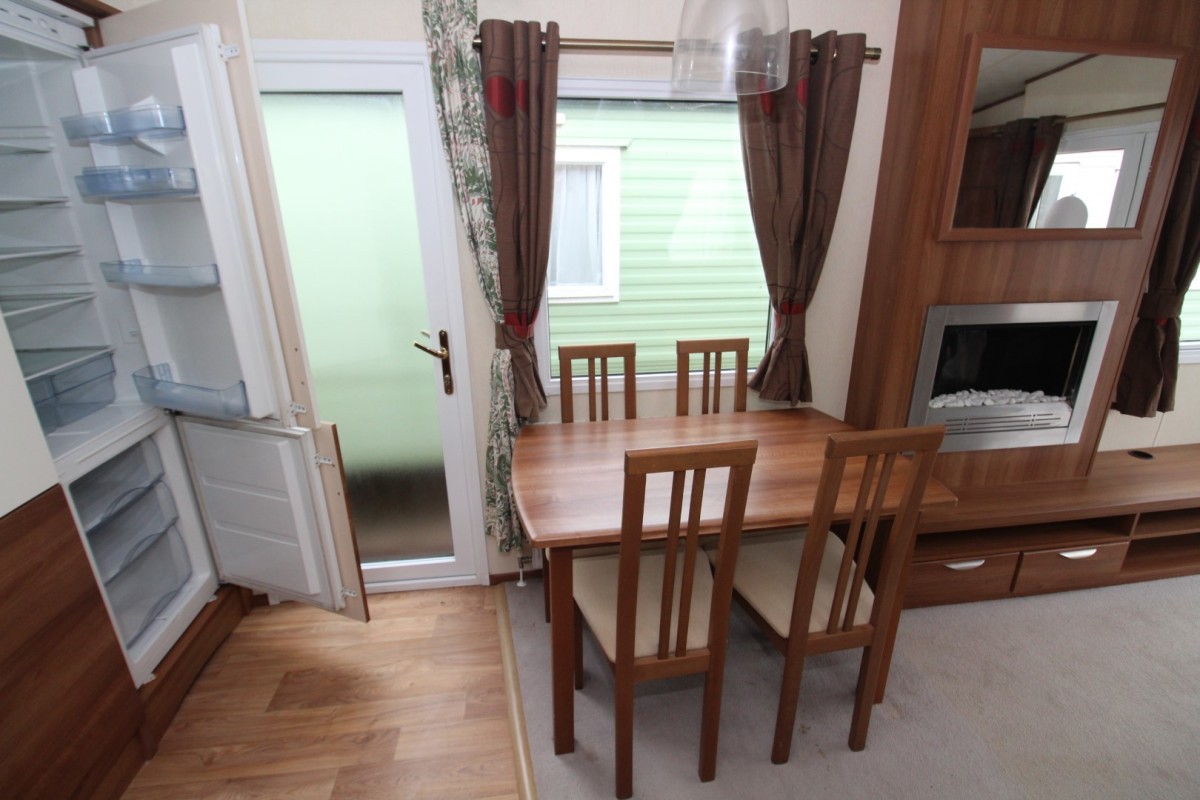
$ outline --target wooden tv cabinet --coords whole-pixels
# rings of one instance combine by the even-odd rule
[[[932,509],[922,516],[910,571],[905,608],[999,598],[1132,582],[1200,573],[1200,443],[1132,451],[1098,452],[1090,476],[1079,479],[954,490],[960,499],[956,507]]]

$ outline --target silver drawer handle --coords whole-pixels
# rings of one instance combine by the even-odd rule
[[[944,566],[950,569],[958,571],[962,571],[974,569],[980,567],[985,563],[986,559],[980,559],[968,561],[958,562],[951,564],[945,564]]]
[[[1060,556],[1068,559],[1075,560],[1085,559],[1095,555],[1099,549],[1094,547],[1085,549],[1062,552],[1059,553]]]

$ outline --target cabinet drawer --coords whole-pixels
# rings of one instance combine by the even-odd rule
[[[914,607],[997,598],[1008,596],[1019,559],[1018,552],[977,558],[965,558],[913,564],[910,571],[909,583],[904,602],[905,607]]]
[[[1119,573],[1128,545],[1128,541],[1092,547],[1078,547],[1037,552],[1026,552],[1022,557],[1014,588],[1014,593],[1036,593],[1107,584]]]

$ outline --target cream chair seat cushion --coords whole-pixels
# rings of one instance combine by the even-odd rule
[[[617,593],[619,554],[577,558],[573,564],[573,585],[575,601],[610,662],[616,659]],[[639,573],[634,658],[656,655],[658,647],[659,623],[665,552],[642,552]],[[707,647],[713,581],[708,561],[698,552],[695,563],[691,607],[687,640],[687,650]],[[682,584],[683,556],[679,553],[675,576],[675,600],[673,604],[670,645],[673,653],[678,623],[678,599]]]
[[[779,635],[786,638],[789,634],[796,581],[808,529],[801,529],[777,533],[745,536],[740,547],[734,579],[734,588]],[[829,533],[826,541],[808,629],[811,634],[827,628],[838,573],[845,548],[839,537]],[[870,588],[864,584],[854,617],[855,625],[868,623],[874,598]],[[848,598],[844,598],[842,605],[843,613]],[[709,550],[710,559],[715,558],[715,552]]]

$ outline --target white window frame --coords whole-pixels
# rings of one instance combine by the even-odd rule
[[[590,146],[562,145],[556,148],[555,163],[565,165],[599,166],[600,170],[601,236],[601,284],[563,284],[554,286],[546,285],[548,302],[554,304],[603,303],[619,303],[621,197],[620,192],[622,147],[618,145],[594,145]]]

